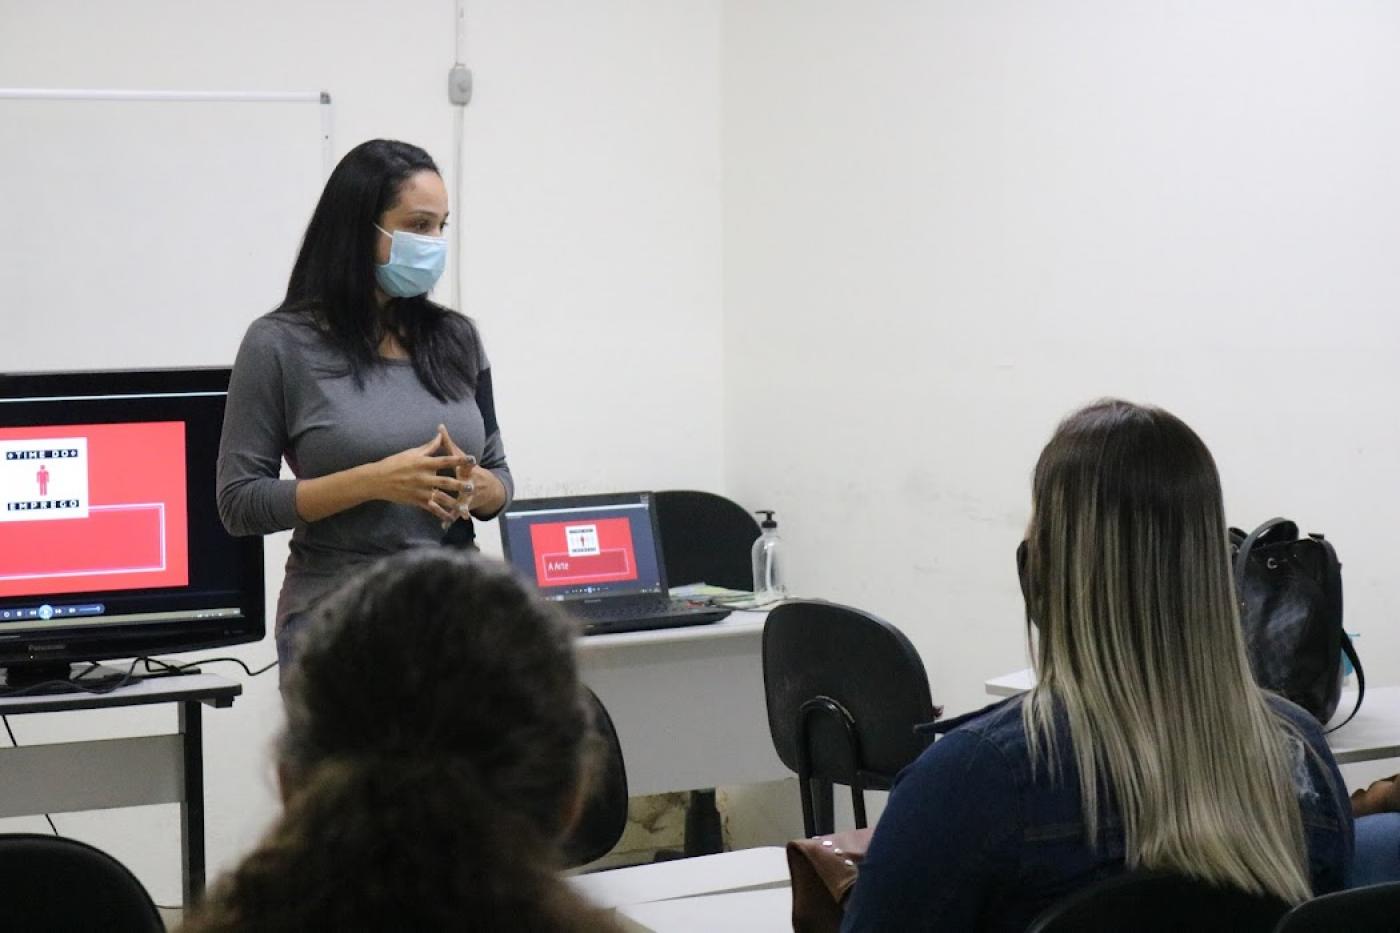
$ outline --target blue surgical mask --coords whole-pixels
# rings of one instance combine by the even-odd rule
[[[423,295],[431,290],[443,272],[447,256],[448,242],[447,237],[436,237],[395,230],[391,233],[375,224],[377,230],[392,239],[388,263],[376,265],[376,279],[381,289],[390,296],[403,298]]]

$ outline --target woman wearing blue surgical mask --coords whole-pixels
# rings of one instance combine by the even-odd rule
[[[372,139],[348,152],[333,172],[311,217],[281,305],[251,323],[239,350],[231,379],[219,457],[217,506],[230,533],[244,535],[294,530],[277,612],[277,649],[284,670],[293,656],[300,619],[349,574],[384,554],[441,542],[474,547],[472,519],[491,519],[507,505],[514,489],[495,415],[491,370],[474,322],[428,298],[447,261],[448,197],[438,168],[426,152],[405,142]],[[284,457],[295,479],[278,478]]]

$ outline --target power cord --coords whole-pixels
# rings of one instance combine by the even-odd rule
[[[175,674],[198,668],[201,664],[230,663],[238,665],[250,677],[256,677],[274,668],[279,664],[275,660],[255,670],[241,659],[230,657],[219,657],[200,659],[178,664],[147,657],[137,657],[120,676],[112,680],[86,684],[82,679],[100,668],[97,663],[90,663],[81,671],[68,679],[55,679],[13,688],[0,688],[0,698],[7,698],[58,693],[75,692],[99,695],[109,693],[126,686],[141,677],[135,673],[136,666],[143,663],[145,674]]]
[[[0,699],[58,692],[78,692],[92,694],[106,694],[125,686],[132,682],[136,665],[140,659],[133,659],[126,671],[119,677],[109,682],[102,682],[91,684],[84,683],[82,679],[99,668],[98,664],[92,663],[71,678],[63,680],[57,679],[45,681],[14,688],[0,688]]]
[[[159,673],[174,674],[197,668],[202,665],[217,663],[231,663],[240,666],[248,677],[256,677],[278,666],[275,660],[255,670],[242,660],[234,657],[219,657],[199,659],[178,664],[154,658],[144,657],[139,659],[144,665],[145,671],[149,674]],[[158,665],[157,669],[151,666]]]

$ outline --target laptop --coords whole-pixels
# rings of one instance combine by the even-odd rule
[[[713,623],[729,615],[728,610],[670,597],[653,495],[647,492],[518,499],[499,518],[504,555],[509,563],[549,599],[559,602],[583,622],[585,635],[611,633]]]

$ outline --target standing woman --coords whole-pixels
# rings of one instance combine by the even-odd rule
[[[373,140],[352,149],[334,170],[312,215],[281,306],[251,323],[239,350],[230,383],[218,464],[218,510],[227,529],[238,536],[294,529],[276,620],[278,660],[287,668],[300,618],[353,570],[385,554],[446,541],[472,546],[472,518],[491,519],[507,505],[514,490],[494,411],[490,366],[474,322],[426,297],[446,265],[448,198],[437,166],[423,149],[399,141]],[[297,479],[278,478],[284,456]]]

